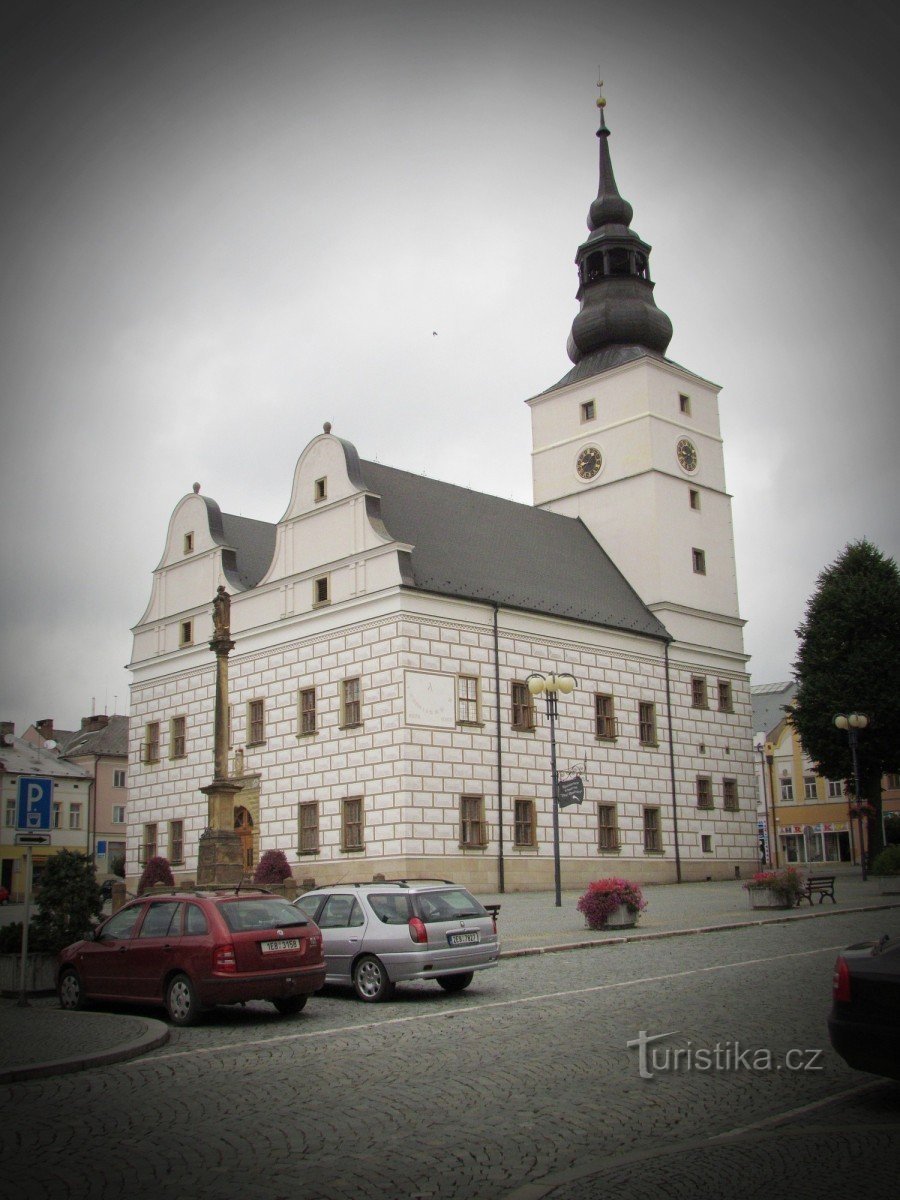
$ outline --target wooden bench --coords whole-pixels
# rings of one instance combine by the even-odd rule
[[[803,899],[807,899],[811,906],[813,902],[812,898],[814,894],[819,894],[819,903],[821,904],[826,896],[830,897],[833,903],[837,903],[834,890],[836,876],[809,876],[806,880],[801,894],[797,900],[798,907]]]

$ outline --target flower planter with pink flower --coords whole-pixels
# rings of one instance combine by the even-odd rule
[[[639,885],[620,878],[609,878],[595,881],[588,885],[588,889],[578,902],[577,909],[584,914],[587,927],[595,930],[610,928],[626,928],[634,925],[640,913],[648,906]]]

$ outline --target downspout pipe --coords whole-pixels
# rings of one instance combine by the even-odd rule
[[[493,603],[493,628],[496,710],[497,793],[498,835],[498,893],[505,894],[505,874],[503,824],[504,819],[502,733],[500,677],[499,658],[499,635],[498,626],[499,604]]]
[[[675,857],[676,865],[676,882],[683,883],[682,876],[677,808],[677,794],[674,759],[674,740],[671,693],[671,683],[669,653],[669,640],[664,642],[664,655],[667,708],[667,720],[669,752],[670,779]]]

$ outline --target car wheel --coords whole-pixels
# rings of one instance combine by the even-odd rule
[[[292,1016],[298,1014],[305,1006],[307,1002],[307,995],[296,996],[283,998],[273,1000],[274,1006],[279,1014],[283,1016]]]
[[[441,976],[437,980],[440,986],[448,993],[453,993],[462,991],[469,986],[474,977],[474,972],[470,972]]]
[[[378,958],[370,955],[366,955],[359,959],[353,968],[353,984],[359,998],[366,1002],[380,1002],[390,999],[394,991],[394,984],[389,980],[386,970]]]
[[[84,1008],[85,1002],[80,977],[74,969],[68,968],[60,976],[58,991],[60,1004],[63,1009],[70,1011],[74,1011]]]
[[[199,1016],[200,1009],[193,986],[187,975],[183,974],[178,974],[171,979],[166,990],[166,1008],[169,1018],[174,1025],[185,1026],[195,1023]]]

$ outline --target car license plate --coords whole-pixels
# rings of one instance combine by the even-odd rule
[[[480,941],[480,934],[476,931],[467,932],[449,933],[447,937],[449,945],[454,946],[473,944],[478,944]]]
[[[268,953],[282,951],[296,950],[300,948],[301,944],[300,940],[295,938],[281,939],[274,941],[265,941],[260,944],[263,953]]]

